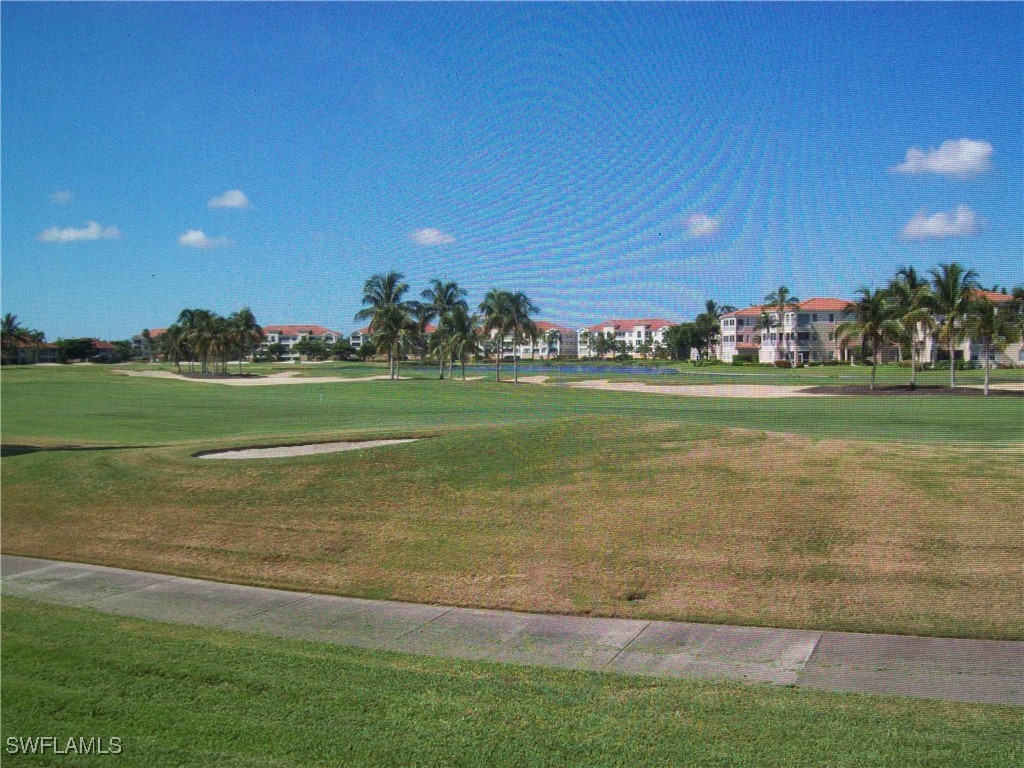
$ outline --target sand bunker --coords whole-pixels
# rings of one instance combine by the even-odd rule
[[[381,446],[414,442],[415,438],[403,439],[377,440],[321,443],[312,444],[218,451],[200,454],[194,457],[202,459],[238,459],[279,458],[320,454],[365,449]]]
[[[293,384],[340,383],[389,380],[388,374],[366,377],[334,377],[328,376],[306,377],[299,377],[300,371],[287,371],[270,374],[259,378],[245,378],[233,377],[217,378],[189,377],[166,371],[145,371],[123,370],[117,372],[130,376],[169,379],[179,381],[236,386],[271,386]]]
[[[711,385],[655,385],[636,382],[612,382],[608,380],[587,380],[560,385],[573,388],[676,395],[698,397],[750,398],[755,399],[791,397],[827,397],[832,395],[828,393],[807,391],[813,387],[768,385],[743,385],[733,384]],[[546,384],[547,376],[520,377],[519,382],[537,384]]]

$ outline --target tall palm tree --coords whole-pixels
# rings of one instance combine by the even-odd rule
[[[860,287],[857,292],[861,297],[851,305],[853,317],[836,326],[836,337],[840,339],[860,336],[863,348],[869,348],[871,352],[872,365],[870,389],[874,391],[879,352],[887,343],[899,341],[903,332],[902,327],[894,316],[894,310],[884,289],[871,290],[867,287]]]
[[[476,314],[470,315],[466,306],[456,305],[453,310],[442,317],[439,326],[438,331],[446,341],[448,347],[450,367],[457,356],[461,365],[462,379],[466,380],[465,362],[467,356],[478,352],[480,348],[480,337],[479,318]],[[449,380],[453,376],[449,370]]]
[[[228,317],[229,332],[235,348],[238,353],[239,371],[240,375],[242,371],[242,360],[250,350],[261,345],[266,335],[262,328],[257,322],[254,314],[249,307],[244,307]]]
[[[780,357],[784,335],[784,319],[786,306],[799,304],[799,299],[792,295],[788,287],[782,285],[764,298],[764,303],[777,311],[777,324],[778,330],[776,344],[776,361]],[[793,352],[792,367],[796,366],[796,346],[795,339],[797,334],[793,331]]]
[[[165,358],[173,360],[177,366],[178,373],[181,373],[181,359],[188,354],[187,338],[184,328],[178,324],[173,324],[158,338]]]
[[[978,286],[978,276],[974,270],[966,269],[957,262],[940,265],[928,271],[932,279],[929,293],[922,296],[923,306],[933,312],[936,317],[940,340],[946,344],[949,355],[950,371],[950,388],[956,388],[955,367],[955,346],[964,339],[966,317],[970,311],[973,296]]]
[[[467,292],[454,281],[445,281],[435,278],[430,281],[430,288],[421,291],[421,297],[425,302],[431,313],[430,319],[437,318],[441,321],[458,306],[468,311],[468,305],[466,301]],[[434,344],[435,348],[439,348],[441,352],[439,356],[439,378],[443,379],[445,346],[440,344]]]
[[[395,357],[410,324],[407,304],[403,299],[409,288],[402,274],[396,271],[373,275],[364,284],[362,303],[365,307],[355,314],[356,320],[369,320],[369,329],[374,338],[374,343],[377,349],[385,349],[388,360],[390,378],[395,379]]]
[[[19,345],[30,343],[30,338],[28,329],[21,325],[16,316],[7,312],[0,321],[0,348],[3,354],[3,361],[8,363],[15,359],[16,350]]]
[[[966,322],[966,328],[971,337],[982,342],[985,373],[984,394],[989,395],[990,371],[991,367],[990,354],[993,348],[1002,350],[1006,345],[1017,342],[1021,337],[1021,319],[1018,313],[1013,311],[1014,307],[997,308],[994,302],[982,295],[972,302]]]
[[[522,292],[515,292],[510,295],[508,306],[509,311],[508,320],[508,327],[512,334],[513,346],[513,358],[514,382],[518,384],[517,348],[520,343],[527,339],[534,341],[539,337],[539,330],[535,321],[529,316],[539,313],[540,309]]]
[[[485,296],[479,307],[483,320],[482,330],[486,334],[492,334],[495,338],[496,343],[495,354],[495,381],[500,381],[500,367],[503,350],[504,338],[510,330],[509,319],[511,313],[510,306],[511,296],[509,292],[496,289],[491,289]]]
[[[916,388],[916,376],[919,351],[925,340],[934,331],[935,323],[931,314],[924,306],[929,283],[918,275],[913,266],[905,266],[897,271],[890,281],[887,289],[894,312],[903,329],[900,347],[901,360],[904,346],[909,348],[911,359],[911,388]]]

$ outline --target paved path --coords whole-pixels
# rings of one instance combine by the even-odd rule
[[[50,603],[88,608],[114,614],[355,646],[434,655],[655,676],[734,679],[830,690],[891,694],[974,702],[1024,704],[1024,643],[879,635],[529,614],[347,598],[258,588],[98,566],[3,555],[0,561],[3,593]]]

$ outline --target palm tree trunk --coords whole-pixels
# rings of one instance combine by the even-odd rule
[[[954,346],[952,338],[952,334],[950,334],[950,339],[948,345],[950,360],[950,386],[952,389],[956,389],[955,370],[955,361]]]
[[[465,381],[466,379],[465,358],[460,355],[460,359],[462,375],[462,380]]]
[[[439,353],[439,357],[440,361],[439,366],[439,380],[444,380],[444,366],[445,362],[443,353]]]
[[[502,352],[500,344],[496,351],[496,382],[500,382],[500,368],[501,354]]]
[[[518,383],[517,357],[515,346],[513,346],[513,357],[514,379],[514,383]]]
[[[989,396],[990,368],[990,360],[989,341],[986,337],[984,345],[985,365],[984,396]]]
[[[869,391],[874,391],[875,387],[875,382],[876,372],[878,357],[877,349],[874,349],[872,357],[872,367]]]
[[[911,381],[911,389],[916,389],[916,372],[917,352],[916,345],[912,344],[911,351],[912,374]]]

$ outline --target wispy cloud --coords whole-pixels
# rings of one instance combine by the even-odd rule
[[[423,228],[412,232],[412,238],[417,244],[425,246],[441,246],[451,244],[455,242],[454,237],[435,228]]]
[[[202,249],[230,246],[232,242],[226,238],[209,238],[200,230],[189,230],[178,237],[178,244],[187,247]]]
[[[980,231],[981,223],[974,211],[967,206],[961,205],[952,211],[946,212],[938,212],[929,216],[924,210],[917,213],[905,226],[901,232],[902,237],[915,240],[934,239],[941,239],[974,235]]]
[[[962,138],[958,140],[949,140],[944,142],[937,148],[933,148],[926,151],[913,147],[907,150],[904,162],[891,168],[892,172],[906,174],[917,174],[928,173],[959,177],[968,177],[982,173],[990,168],[994,147],[988,142]]]
[[[74,195],[72,191],[68,190],[57,190],[49,196],[51,203],[58,205],[67,205],[74,199]]]
[[[711,236],[719,230],[720,226],[720,221],[704,213],[696,213],[689,216],[686,220],[686,225],[688,233],[691,237],[699,238]]]
[[[91,241],[103,239],[116,239],[120,237],[118,229],[113,226],[104,227],[96,222],[90,221],[82,228],[64,228],[52,227],[45,230],[38,236],[38,241],[50,243],[65,243],[83,241]]]
[[[250,204],[249,200],[242,190],[228,190],[221,195],[212,198],[209,202],[209,207],[214,208],[247,208]]]

